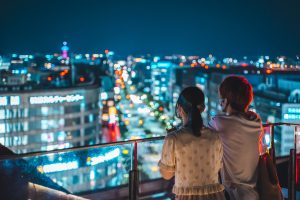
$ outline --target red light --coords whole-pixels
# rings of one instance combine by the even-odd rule
[[[66,69],[60,72],[60,76],[65,76],[69,71]]]
[[[105,50],[105,53],[108,54],[109,52],[109,50]]]
[[[246,63],[242,63],[241,66],[243,67],[247,67],[249,65]]]
[[[182,67],[184,66],[184,63],[180,63],[179,66]]]
[[[80,82],[84,82],[85,80],[85,78],[83,77],[81,77],[79,78]]]
[[[47,79],[48,81],[52,81],[52,77],[49,76]]]
[[[165,109],[163,107],[159,107],[159,111],[163,112],[162,111]]]
[[[226,65],[223,65],[222,68],[223,70],[227,68]]]
[[[205,69],[208,69],[209,68],[208,65],[205,65]]]

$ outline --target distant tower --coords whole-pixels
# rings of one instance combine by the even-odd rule
[[[64,43],[63,41],[63,45],[61,49],[62,51],[62,56],[64,59],[68,58],[68,54],[69,48],[67,45],[67,44],[66,40]]]

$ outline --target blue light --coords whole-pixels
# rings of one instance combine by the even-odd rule
[[[300,108],[288,108],[288,113],[300,113]]]
[[[157,66],[160,68],[167,68],[171,67],[171,63],[169,62],[159,62]]]
[[[102,163],[106,161],[109,161],[113,159],[118,157],[120,154],[120,150],[121,149],[117,148],[113,150],[104,154],[105,155],[100,155],[96,157],[91,157],[91,161],[86,164],[90,165],[94,165]]]
[[[289,120],[300,120],[300,114],[284,114],[284,119]]]
[[[268,146],[270,146],[270,135],[269,134],[265,134],[264,136],[265,144]]]
[[[79,167],[78,162],[79,161],[71,161],[73,162],[58,163],[46,165],[42,166],[42,170],[44,173],[48,173],[62,171],[74,169],[77,169]]]

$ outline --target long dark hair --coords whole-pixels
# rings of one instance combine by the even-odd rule
[[[204,102],[205,100],[204,94],[200,88],[194,86],[190,86],[190,87],[185,88],[180,94],[176,104],[176,116],[178,117],[177,109],[178,105],[180,105],[188,116],[188,122],[186,126],[192,129],[194,135],[197,136],[201,136],[201,129],[203,126],[203,120],[201,116],[201,112],[204,110],[205,106]]]

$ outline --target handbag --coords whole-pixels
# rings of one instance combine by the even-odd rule
[[[277,174],[276,167],[272,161],[272,160],[269,153],[265,153],[259,156],[258,171],[257,186],[257,190],[259,194],[260,200],[282,200],[284,199],[282,193]]]

